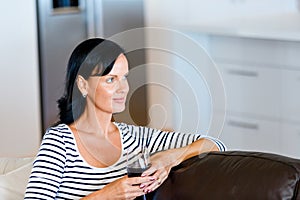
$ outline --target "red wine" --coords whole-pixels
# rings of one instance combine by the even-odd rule
[[[133,168],[127,167],[127,173],[128,177],[140,177],[142,173],[150,167],[149,165],[147,168]],[[142,196],[135,198],[135,200],[146,200],[146,195],[142,195]]]
[[[128,167],[127,169],[128,177],[140,177],[143,172],[147,169],[149,168],[132,168]]]

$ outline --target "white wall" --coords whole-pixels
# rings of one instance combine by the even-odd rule
[[[0,108],[1,115],[0,116],[0,156],[29,156],[34,155],[37,151],[39,146],[41,133],[40,118],[39,84],[38,73],[38,61],[37,38],[36,13],[35,8],[35,0],[10,0],[1,2],[0,25],[1,23],[0,40],[0,72],[1,76],[0,81],[0,89],[1,93]]]
[[[149,26],[167,26],[169,27],[181,25],[194,25],[237,18],[244,18],[256,16],[260,16],[262,17],[274,14],[292,12],[299,12],[300,6],[299,0],[163,0],[165,1],[157,0],[145,0],[146,24]]]

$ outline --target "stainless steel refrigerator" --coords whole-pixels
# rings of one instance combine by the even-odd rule
[[[144,27],[144,21],[143,0],[37,0],[38,29],[39,37],[40,79],[41,88],[42,122],[42,126],[44,130],[55,122],[58,118],[57,99],[63,94],[65,73],[68,59],[72,51],[77,44],[86,39],[92,37],[102,37],[107,38],[117,33],[134,28]],[[114,117],[119,121],[128,122],[134,120],[135,124],[144,125],[148,123],[147,114],[146,87],[141,87],[127,103],[130,110],[130,116],[120,114]],[[145,63],[145,50],[137,50],[127,54],[131,68],[139,65]],[[138,78],[147,78],[145,74]],[[129,83],[134,80],[129,79]]]

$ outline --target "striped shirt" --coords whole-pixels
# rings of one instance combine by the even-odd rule
[[[44,136],[39,152],[33,164],[33,168],[30,176],[25,195],[25,199],[78,199],[102,188],[113,181],[122,177],[127,174],[126,169],[126,153],[127,149],[140,148],[146,145],[151,154],[163,150],[182,147],[187,145],[201,138],[207,138],[213,141],[221,151],[225,151],[225,146],[218,140],[210,137],[197,134],[185,134],[177,132],[167,132],[145,127],[130,125],[123,123],[115,123],[119,130],[121,138],[122,148],[122,152],[118,161],[111,166],[103,168],[94,167],[88,164],[80,154],[73,134],[69,126],[65,124],[61,124],[55,127],[48,129]]]

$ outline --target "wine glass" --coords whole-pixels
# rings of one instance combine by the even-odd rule
[[[147,147],[142,148],[144,149],[135,150],[131,151],[132,150],[127,150],[127,173],[128,177],[137,177],[141,176],[141,174],[151,166],[150,161],[150,156]],[[142,196],[136,198],[135,200],[146,200],[146,195],[142,195]]]

